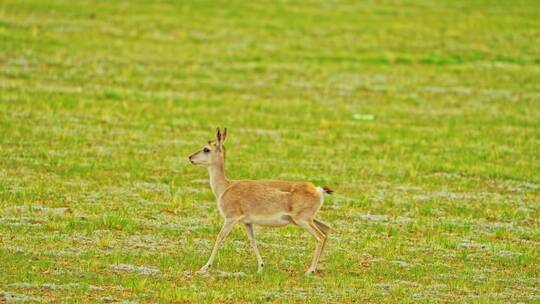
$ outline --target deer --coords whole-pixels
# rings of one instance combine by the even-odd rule
[[[210,187],[216,198],[219,211],[224,220],[223,225],[218,235],[207,263],[198,270],[197,274],[207,274],[215,259],[221,245],[236,223],[244,224],[247,234],[258,263],[257,273],[261,273],[265,265],[257,246],[254,230],[254,225],[269,227],[281,227],[291,224],[301,227],[315,238],[317,243],[311,263],[305,274],[309,275],[316,272],[318,263],[328,238],[331,227],[327,224],[315,218],[324,200],[323,194],[332,194],[333,190],[325,186],[316,186],[312,183],[302,181],[298,182],[274,180],[232,180],[227,178],[225,167],[225,148],[224,144],[227,138],[227,128],[224,128],[223,133],[217,128],[214,140],[210,140],[203,148],[189,156],[189,160],[192,164],[207,167],[209,175]]]

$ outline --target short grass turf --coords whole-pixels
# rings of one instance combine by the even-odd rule
[[[459,302],[500,303],[540,301],[540,161],[540,5],[538,1],[221,1],[6,1],[0,1],[0,301],[149,303],[154,302],[302,303]],[[256,229],[260,249],[267,266],[263,274],[256,274],[256,262],[242,227],[236,227],[221,249],[211,274],[202,278],[192,273],[206,262],[221,221],[204,169],[190,165],[186,157],[212,138],[216,126],[229,127],[227,167],[230,178],[306,180],[335,189],[335,195],[327,196],[318,217],[334,226],[320,273],[304,277],[316,242],[297,227]]]

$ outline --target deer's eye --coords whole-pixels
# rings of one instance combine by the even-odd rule
[[[210,151],[210,149],[206,148],[204,148],[203,151],[205,153],[209,153]]]

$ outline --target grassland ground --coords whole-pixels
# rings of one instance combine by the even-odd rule
[[[297,1],[293,2],[203,1],[6,1],[0,1],[0,300],[10,302],[118,302],[122,303],[217,302],[242,303],[275,302],[303,303],[460,302],[497,303],[540,302],[540,161],[540,6],[537,1]],[[244,229],[236,228],[225,243],[209,276],[201,277],[192,273],[206,262],[221,222],[204,170],[189,164],[186,157],[211,139],[216,126],[228,127],[227,166],[229,178],[305,180],[331,186],[337,193],[326,198],[319,217],[334,226],[321,271],[313,277],[303,277],[316,243],[297,227],[255,230],[267,268],[259,275]]]

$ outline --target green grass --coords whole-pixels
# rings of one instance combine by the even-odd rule
[[[221,302],[238,303],[283,302],[300,303],[337,302],[461,302],[498,303],[540,301],[540,56],[540,6],[538,1],[402,1],[216,2],[6,1],[0,3],[0,301],[113,302]],[[335,196],[327,196],[319,217],[335,228],[328,244],[323,271],[312,277],[303,277],[316,242],[297,227],[256,229],[266,267],[264,274],[256,275],[256,262],[243,228],[238,226],[223,245],[209,278],[191,274],[205,263],[221,222],[204,170],[189,164],[186,157],[212,138],[216,126],[229,128],[227,167],[230,178],[307,180],[334,188]]]

